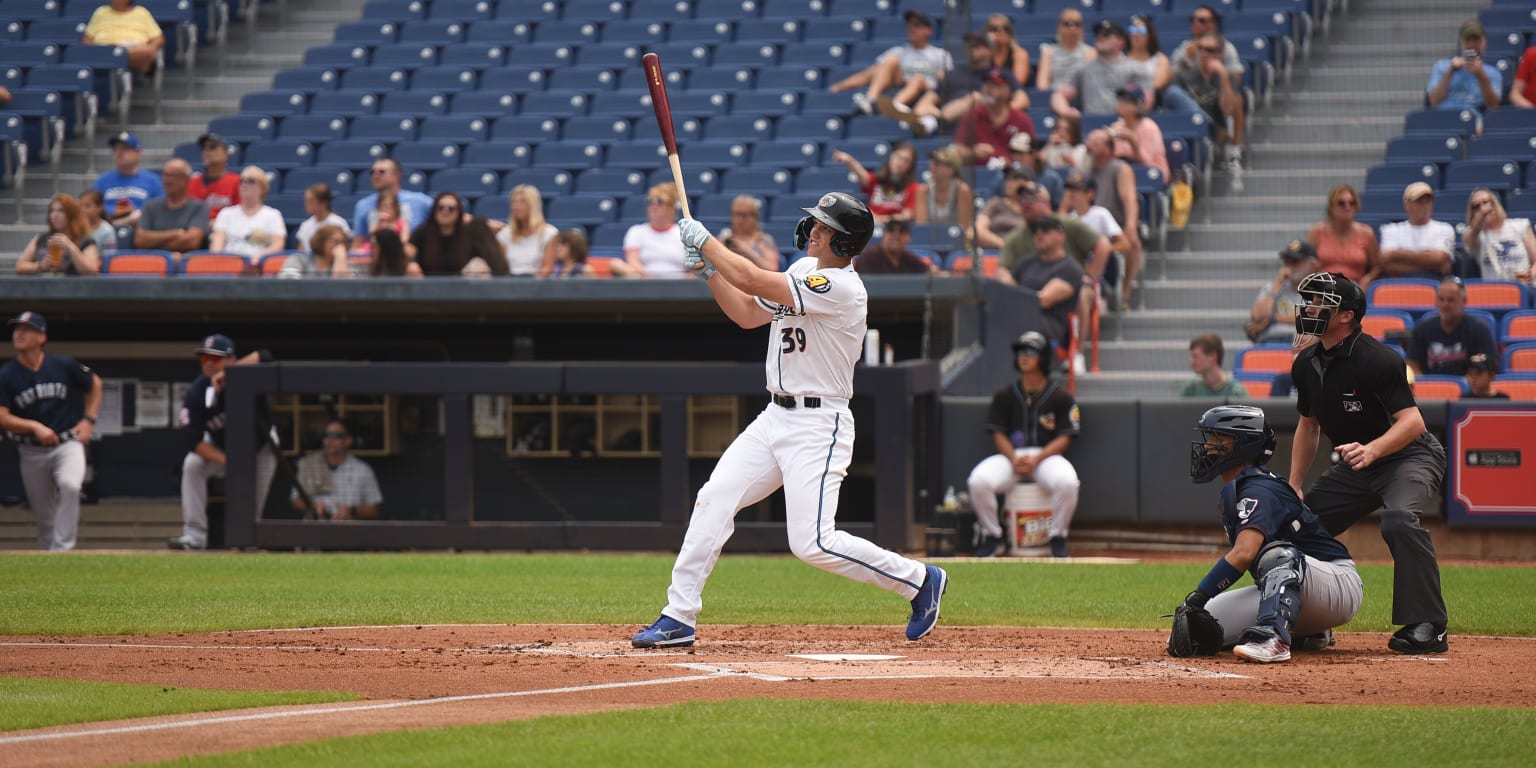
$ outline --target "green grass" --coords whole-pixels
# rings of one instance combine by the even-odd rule
[[[358,696],[336,692],[281,692],[212,690],[67,680],[47,680],[0,677],[0,731],[15,730],[116,719],[258,707],[357,700]]]
[[[210,553],[205,555],[0,555],[0,584],[6,584],[5,609],[0,615],[0,634],[133,634],[306,626],[435,623],[648,623],[664,604],[672,557],[660,555],[507,554],[337,554],[315,555]],[[945,624],[974,625],[1150,628],[1167,626],[1162,617],[1197,583],[1207,567],[1205,563],[1073,564],[995,561],[950,563],[951,587],[945,602]],[[812,569],[787,556],[726,556],[722,558],[706,590],[703,624],[900,624],[907,606],[892,594]],[[1444,590],[1455,633],[1536,636],[1536,568],[1516,566],[1444,567]],[[1390,630],[1391,566],[1362,565],[1366,596],[1364,608],[1347,631]]]
[[[1464,708],[1223,706],[1165,707],[1146,705],[908,705],[861,702],[756,700],[694,702],[659,708],[347,738],[178,761],[174,765],[261,767],[366,764],[373,768],[429,766],[611,766],[654,764],[779,768],[784,765],[853,767],[998,765],[1142,766],[1295,765],[1359,766],[1410,765],[1430,761],[1437,765],[1526,766],[1536,745],[1536,711]]]

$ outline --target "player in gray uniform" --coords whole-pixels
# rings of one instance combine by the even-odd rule
[[[16,358],[0,366],[0,427],[20,440],[19,453],[21,474],[27,497],[37,523],[39,548],[50,550],[74,549],[79,521],[80,493],[86,470],[85,443],[90,439],[101,403],[102,381],[91,369],[66,356],[44,352],[48,329],[44,316],[26,310],[9,321]]]
[[[771,324],[766,361],[767,386],[773,401],[724,452],[708,482],[700,489],[685,538],[673,569],[667,604],[658,620],[631,638],[633,646],[643,648],[692,646],[704,585],[734,527],[734,515],[783,486],[786,500],[786,529],[791,551],[800,559],[823,570],[899,593],[913,605],[905,636],[915,642],[935,627],[948,576],[943,569],[907,558],[836,528],[835,519],[841,484],[852,455],[855,427],[849,407],[854,371],[866,331],[867,293],[851,263],[872,237],[874,220],[865,204],[847,193],[835,192],[822,196],[795,228],[795,246],[807,253],[782,273],[764,270],[721,244],[698,220],[684,219],[678,223],[690,269],[706,280],[723,313],[744,329]]]

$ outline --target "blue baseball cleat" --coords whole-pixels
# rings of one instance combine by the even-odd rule
[[[918,594],[911,602],[913,610],[906,631],[906,638],[911,641],[919,640],[928,635],[935,627],[939,619],[941,598],[947,589],[947,573],[943,569],[933,565],[925,565],[927,576]]]
[[[686,647],[694,644],[694,629],[664,615],[654,623],[632,637],[632,646],[636,648]]]

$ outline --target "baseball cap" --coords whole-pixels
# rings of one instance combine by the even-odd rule
[[[1032,137],[1027,133],[1020,132],[1014,135],[1009,141],[1008,147],[1011,152],[1020,153],[1031,151],[1033,144]]]
[[[1079,170],[1073,169],[1063,181],[1064,188],[1072,189],[1094,189],[1093,181]]]
[[[1483,25],[1478,21],[1474,19],[1469,19],[1461,24],[1459,29],[1458,38],[1466,38],[1471,37],[1482,38],[1486,37]]]
[[[1310,244],[1302,240],[1291,240],[1284,249],[1279,250],[1279,256],[1289,262],[1299,262],[1309,260],[1314,260],[1318,258],[1315,248]]]
[[[959,148],[954,145],[947,145],[935,149],[929,152],[928,157],[934,161],[951,167],[959,171],[962,164],[962,159]]]
[[[1415,201],[1427,196],[1434,197],[1434,189],[1428,184],[1424,182],[1415,182],[1410,184],[1405,188],[1403,197],[1404,201]]]
[[[1015,161],[1008,164],[1004,170],[1004,179],[1023,179],[1032,181],[1036,178],[1036,174],[1029,166],[1021,162]]]
[[[982,83],[993,83],[1012,87],[1013,83],[1011,74],[1000,68],[992,68],[985,73],[982,77]]]
[[[1121,100],[1132,101],[1138,104],[1145,104],[1145,92],[1139,84],[1133,83],[1129,83],[1119,88],[1115,92],[1117,99]]]
[[[932,28],[933,23],[929,16],[921,10],[914,9],[910,9],[903,13],[904,22],[907,24],[916,24]]]
[[[209,132],[201,135],[196,141],[197,146],[201,149],[207,149],[211,144],[215,147],[227,147],[228,143],[223,137],[218,134]]]
[[[143,149],[138,138],[134,133],[127,131],[122,131],[112,136],[109,140],[109,146],[115,149],[120,144],[125,145],[132,149],[137,150]]]
[[[30,311],[24,311],[8,321],[8,326],[24,325],[29,326],[42,333],[47,334],[47,323],[45,317],[38,313]]]
[[[1498,367],[1494,360],[1486,353],[1477,353],[1470,356],[1467,361],[1467,367],[1468,371],[1476,370],[1496,374],[1498,371]]]
[[[200,346],[196,351],[198,356],[207,355],[222,357],[230,357],[235,355],[236,350],[234,342],[229,337],[222,334],[213,334],[204,338]]]
[[[1064,231],[1065,227],[1061,220],[1054,216],[1043,216],[1029,223],[1028,227],[1030,231],[1036,233],[1049,230]]]
[[[1107,34],[1112,34],[1118,36],[1123,40],[1127,38],[1127,34],[1123,28],[1117,23],[1108,19],[1103,19],[1094,25],[1093,29],[1095,36],[1101,36]]]
[[[990,43],[986,36],[978,33],[966,33],[962,38],[963,44],[965,48],[984,47],[989,47]]]

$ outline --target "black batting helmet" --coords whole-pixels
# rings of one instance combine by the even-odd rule
[[[822,196],[814,208],[802,208],[809,215],[800,220],[795,229],[795,249],[805,249],[815,222],[820,222],[835,232],[830,244],[833,253],[842,258],[853,258],[864,250],[874,233],[874,218],[865,203],[852,195],[842,192],[832,192]]]
[[[1015,339],[1011,344],[1016,370],[1018,366],[1018,355],[1023,352],[1029,351],[1035,354],[1039,362],[1039,370],[1043,372],[1049,372],[1051,363],[1051,342],[1042,334],[1036,331],[1028,331]]]
[[[1212,408],[1204,413],[1196,425],[1202,440],[1191,442],[1190,465],[1190,478],[1197,483],[1209,482],[1224,471],[1236,467],[1266,464],[1274,451],[1276,443],[1275,433],[1268,424],[1263,410],[1257,407],[1241,405],[1224,405]],[[1229,436],[1234,440],[1229,446],[1212,439],[1217,434]]]

